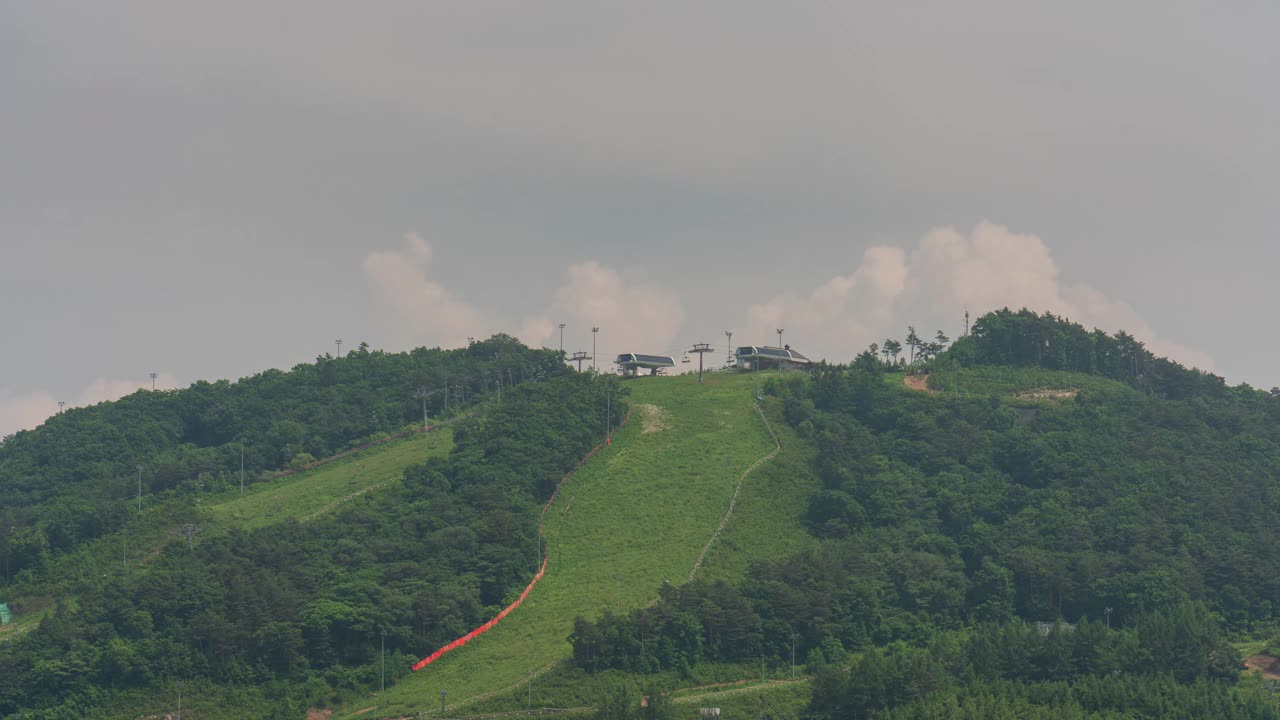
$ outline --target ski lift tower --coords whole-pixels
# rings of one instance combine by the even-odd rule
[[[582,362],[592,360],[592,356],[583,351],[579,351],[574,353],[572,357],[568,359],[571,362],[576,362],[578,365],[578,371],[582,372]]]
[[[709,343],[697,343],[688,352],[693,353],[697,353],[699,357],[699,365],[698,382],[702,384],[703,368],[703,356],[705,353],[713,351]]]

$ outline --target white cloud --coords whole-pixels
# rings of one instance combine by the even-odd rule
[[[610,352],[671,352],[686,315],[677,293],[667,289],[627,280],[620,272],[592,260],[569,266],[565,284],[554,291],[544,311],[524,317],[515,333],[527,345],[559,348],[559,322],[569,326],[565,349],[568,353],[591,349],[590,327],[601,327],[597,348],[601,358],[599,367],[606,368]],[[432,246],[417,234],[406,235],[406,248],[398,252],[379,252],[368,255],[363,262],[365,273],[390,304],[399,330],[398,342],[415,345],[440,343],[444,347],[464,345],[467,337],[484,338],[505,325],[487,316],[426,275],[432,259]]]
[[[432,246],[417,233],[406,235],[406,248],[399,252],[376,252],[368,255],[363,262],[364,272],[390,303],[399,320],[393,324],[401,330],[397,342],[417,345],[436,345],[454,347],[465,345],[468,337],[485,337],[490,325],[478,310],[426,275],[432,256]]]
[[[525,319],[519,334],[521,340],[532,346],[559,347],[558,323],[564,322],[574,328],[566,340],[566,352],[571,354],[575,350],[590,350],[590,327],[601,327],[597,351],[600,355],[599,368],[606,369],[612,356],[622,352],[659,353],[672,351],[686,315],[677,292],[643,283],[629,283],[619,272],[593,261],[572,265],[568,270],[568,282],[555,291],[551,303],[545,312]]]
[[[1049,311],[1084,325],[1110,331],[1125,330],[1146,343],[1152,351],[1194,367],[1212,368],[1212,360],[1205,353],[1159,337],[1130,304],[1107,298],[1103,292],[1084,283],[1062,284],[1059,269],[1047,245],[1038,236],[1011,232],[1007,227],[983,221],[966,234],[950,226],[931,229],[910,252],[889,245],[868,248],[854,273],[829,280],[804,298],[788,293],[748,308],[746,327],[740,331],[743,342],[776,342],[775,327],[785,327],[784,341],[793,342],[798,350],[837,361],[847,360],[871,343],[890,337],[901,339],[908,323],[929,336],[939,327],[952,337],[960,333],[963,313],[967,309],[973,318],[1002,307]]]
[[[0,439],[18,431],[35,428],[58,411],[57,399],[48,392],[36,391],[23,394],[14,394],[6,388],[0,388]],[[99,378],[91,382],[89,386],[72,400],[67,401],[67,409],[95,404],[118,399],[141,389],[148,389],[152,387],[150,378],[139,380]],[[159,373],[154,384],[157,390],[175,389],[178,385],[176,377],[167,373]]]

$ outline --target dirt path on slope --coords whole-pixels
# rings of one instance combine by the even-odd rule
[[[926,373],[913,375],[903,374],[903,382],[906,387],[918,391],[932,393],[936,391],[928,387],[927,382],[929,375]]]

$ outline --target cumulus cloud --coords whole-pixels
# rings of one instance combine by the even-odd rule
[[[0,388],[0,439],[21,430],[33,429],[58,412],[57,399],[50,393],[43,391],[15,394],[7,388]],[[151,378],[140,380],[97,378],[72,400],[67,401],[67,409],[92,405],[121,398],[138,390],[151,388]],[[155,385],[157,390],[175,389],[178,385],[176,377],[167,373],[157,374]]]
[[[399,342],[417,345],[439,345],[445,347],[465,346],[467,337],[483,337],[488,334],[489,324],[480,311],[452,293],[439,283],[429,278],[427,272],[433,256],[431,245],[418,234],[412,233],[405,236],[406,247],[400,251],[370,253],[363,262],[363,269],[370,282],[384,295],[398,318],[394,326],[400,329]]]
[[[641,283],[630,283],[617,271],[592,261],[572,265],[568,270],[568,282],[556,290],[546,312],[526,318],[519,333],[520,339],[531,346],[559,347],[558,322],[564,322],[574,328],[573,342],[566,339],[566,353],[578,349],[590,349],[590,345],[578,346],[590,342],[589,327],[601,327],[598,349],[601,358],[599,367],[606,368],[610,353],[627,352],[658,353],[672,351],[686,314],[676,291]]]
[[[554,291],[543,312],[527,316],[517,323],[505,323],[488,317],[428,276],[433,254],[431,245],[416,233],[407,235],[404,249],[393,252],[375,252],[366,257],[363,264],[366,276],[390,304],[400,337],[396,340],[408,344],[439,344],[446,347],[463,345],[468,337],[482,338],[509,325],[519,328],[513,333],[529,346],[559,347],[559,323],[564,322],[571,328],[566,336],[566,351],[590,350],[590,327],[601,327],[597,348],[602,369],[610,352],[668,352],[673,346],[686,316],[677,292],[628,279],[622,273],[593,260],[569,266],[565,283]]]
[[[1004,306],[1052,312],[1087,326],[1111,331],[1124,330],[1146,343],[1152,351],[1192,366],[1208,369],[1213,363],[1207,354],[1163,338],[1127,303],[1110,299],[1103,292],[1084,283],[1063,283],[1049,247],[1037,235],[1017,233],[1004,226],[984,221],[967,234],[953,227],[933,228],[910,251],[889,245],[868,248],[853,273],[831,279],[805,296],[785,293],[748,308],[746,326],[738,331],[744,342],[776,342],[775,328],[785,328],[784,341],[793,340],[797,348],[815,356],[844,361],[871,343],[890,337],[901,338],[908,323],[930,336],[937,327],[954,336],[960,332],[961,315],[966,308],[973,317]]]

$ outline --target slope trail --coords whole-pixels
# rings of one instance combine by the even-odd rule
[[[520,607],[484,634],[473,638],[464,649],[442,655],[421,671],[404,677],[380,696],[377,709],[360,717],[439,716],[442,691],[447,693],[447,712],[523,684],[530,686],[536,705],[538,686],[529,676],[571,655],[570,637],[576,616],[596,617],[606,610],[623,611],[648,605],[664,582],[679,582],[705,554],[709,539],[726,523],[725,515],[734,495],[726,485],[729,457],[759,457],[777,452],[778,444],[770,429],[756,418],[752,379],[726,375],[699,386],[695,377],[642,378],[629,382],[631,406],[652,405],[663,411],[663,428],[645,433],[641,422],[633,422],[614,435],[613,442],[568,478],[560,490],[561,504],[572,498],[573,513],[545,513],[544,524],[548,570]],[[356,707],[368,707],[367,701],[335,713],[335,717],[352,717]],[[530,551],[531,570],[541,565]]]

